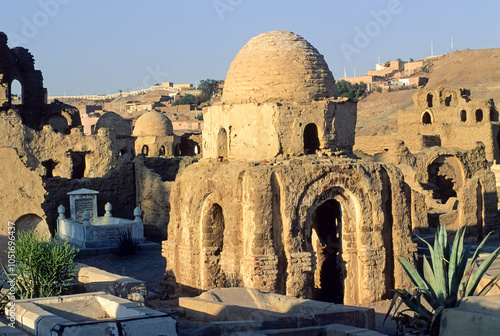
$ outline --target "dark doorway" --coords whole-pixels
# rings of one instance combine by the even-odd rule
[[[445,106],[451,106],[452,96],[450,95],[451,96],[447,96],[445,99]]]
[[[313,221],[312,230],[316,233],[317,239],[313,239],[314,248],[317,254],[317,260],[315,276],[315,280],[314,299],[322,301],[331,302],[339,304],[343,303],[344,292],[343,277],[341,267],[341,222],[342,212],[340,203],[334,200],[328,200],[318,207],[313,215]]]
[[[427,106],[429,107],[433,107],[433,95],[429,93],[427,96]]]
[[[467,114],[466,110],[461,110],[460,115],[461,122],[466,122],[467,120]]]
[[[483,111],[481,109],[477,109],[479,110],[476,110],[475,115],[476,113],[476,122],[481,122],[483,119]]]
[[[422,123],[425,124],[432,124],[432,120],[431,116],[429,112],[425,112],[422,116]]]
[[[428,184],[432,187],[433,193],[433,198],[441,200],[442,204],[445,204],[449,198],[453,197],[457,197],[456,189],[458,189],[457,184],[457,178],[455,169],[449,162],[446,157],[441,157],[436,159],[432,164],[428,166],[428,178],[429,176]]]
[[[86,152],[71,152],[70,154],[73,168],[71,178],[74,179],[80,179],[84,177],[86,168]]]
[[[51,159],[47,160],[42,162],[42,166],[45,167],[46,171],[45,173],[45,177],[53,177],[53,171],[58,163],[54,161]]]
[[[165,146],[161,146],[159,150],[159,156],[165,156]]]
[[[317,150],[319,150],[320,145],[319,140],[317,126],[313,123],[306,125],[304,129],[304,153],[307,154],[315,154]]]

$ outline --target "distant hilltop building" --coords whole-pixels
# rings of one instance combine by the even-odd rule
[[[436,59],[436,57],[430,57],[422,60],[405,62],[407,61],[399,60],[376,64],[375,70],[369,70],[366,75],[354,77],[347,77],[341,79],[357,85],[362,82],[366,84],[369,91],[379,88],[383,90],[387,90],[391,87],[398,86],[407,86],[418,87],[423,86],[427,83],[428,78],[424,76],[414,76],[423,72],[424,67],[432,61]]]

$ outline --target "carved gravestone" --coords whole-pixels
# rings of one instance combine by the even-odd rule
[[[98,191],[83,188],[74,191],[68,192],[70,204],[71,219],[78,222],[83,223],[83,212],[88,211],[90,215],[90,221],[93,225],[94,220],[97,216],[97,197]]]

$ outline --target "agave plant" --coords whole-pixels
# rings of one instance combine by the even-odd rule
[[[407,318],[406,311],[414,311],[412,322],[418,322],[433,331],[437,329],[440,315],[443,309],[457,307],[464,297],[474,295],[486,295],[500,277],[500,273],[493,278],[485,287],[478,291],[478,285],[490,266],[500,253],[500,246],[477,267],[476,262],[487,239],[491,233],[486,236],[475,251],[473,257],[469,260],[472,245],[468,245],[464,250],[464,243],[465,227],[458,230],[451,246],[448,242],[446,228],[442,226],[436,232],[434,246],[419,237],[417,237],[426,243],[430,251],[430,263],[427,257],[423,257],[423,270],[419,271],[405,258],[398,259],[401,264],[415,286],[409,291],[397,289],[386,316],[386,319],[394,308],[394,315],[396,320],[403,317]],[[409,308],[398,312],[402,302]],[[421,301],[422,297],[426,301],[426,305]],[[402,301],[396,306],[399,297]]]

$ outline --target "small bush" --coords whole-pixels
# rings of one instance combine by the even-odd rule
[[[125,230],[120,230],[120,235],[116,240],[118,245],[118,249],[117,253],[121,256],[126,255],[133,255],[137,254],[138,250],[138,245],[137,241],[133,238],[131,229],[123,229]]]
[[[3,268],[4,273],[9,281],[15,280],[16,297],[23,299],[56,296],[67,293],[70,285],[75,277],[75,265],[73,261],[79,250],[66,242],[61,243],[52,238],[38,237],[32,229],[28,231],[20,231],[15,242],[15,255],[16,265],[11,269],[7,270]]]

